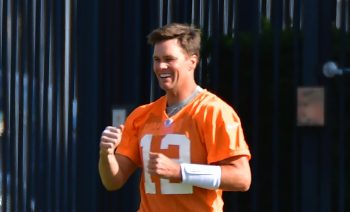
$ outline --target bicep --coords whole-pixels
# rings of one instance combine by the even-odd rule
[[[230,157],[229,158],[213,163],[216,165],[232,165],[236,167],[244,167],[249,166],[249,160],[247,155],[240,155],[236,156]]]

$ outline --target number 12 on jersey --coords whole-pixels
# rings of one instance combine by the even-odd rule
[[[190,157],[191,159],[190,150],[190,141],[185,135],[175,134],[167,134],[162,138],[161,142],[160,149],[168,149],[170,145],[175,145],[179,147],[179,159],[172,159],[179,163],[190,163]],[[189,194],[193,193],[193,186],[188,184],[178,183],[172,183],[167,179],[160,179],[160,188],[161,194]],[[147,134],[142,137],[141,142],[142,151],[143,159],[143,167],[148,167],[147,166],[149,159],[149,153],[151,149],[151,145],[153,136],[151,134]],[[152,194],[156,194],[156,183],[152,182],[151,175],[144,170],[145,183],[144,184],[146,193]]]

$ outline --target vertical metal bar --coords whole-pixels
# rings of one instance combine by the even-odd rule
[[[280,92],[279,88],[280,72],[280,53],[281,39],[280,39],[282,27],[283,11],[283,3],[280,1],[274,1],[272,10],[273,38],[273,82],[273,86],[272,86],[274,94],[273,93],[274,99],[272,105],[272,111],[273,116],[272,121],[272,144],[271,142],[272,148],[272,193],[272,211],[279,212],[279,181],[280,183],[279,174],[279,130],[280,132],[279,123],[280,104],[279,106],[280,98],[279,99]]]
[[[45,151],[46,155],[45,159],[46,163],[45,177],[46,181],[45,187],[45,191],[47,198],[47,210],[51,211],[58,210],[53,207],[53,202],[55,194],[52,190],[53,186],[52,180],[52,176],[56,176],[52,173],[52,160],[53,132],[53,90],[52,92],[53,84],[52,86],[53,80],[53,28],[52,24],[53,20],[52,15],[53,17],[53,4],[51,0],[46,3],[45,9],[46,13],[45,32],[46,36],[45,43],[46,47],[45,51],[46,59],[45,68],[46,72],[45,81],[45,124],[45,146]]]
[[[289,5],[287,3],[286,5],[286,0],[282,0],[282,6],[283,4],[282,13],[282,18],[281,16],[282,20],[282,30],[287,29],[285,28],[289,25],[285,22],[287,22],[288,13],[286,12],[288,11],[286,7]]]
[[[195,17],[197,17],[196,12],[195,14],[196,8],[196,0],[191,0],[191,24],[195,24],[196,23],[195,21]]]
[[[350,1],[349,0],[345,0],[344,13],[344,26],[345,24],[344,29],[344,31],[348,33],[350,30],[350,3],[349,3]]]
[[[4,103],[6,96],[5,92],[6,92],[5,78],[6,76],[5,67],[5,62],[3,51],[5,51],[5,44],[3,45],[4,41],[3,39],[3,35],[6,31],[3,23],[4,17],[6,13],[4,9],[4,1],[0,1],[0,90],[0,145],[0,156],[2,159],[0,162],[0,209],[5,211],[6,203],[6,174],[5,176],[6,170],[5,171],[6,163],[5,165],[6,157],[5,148],[6,148],[5,125],[6,108],[4,107]]]
[[[294,14],[295,6],[294,8],[295,4],[295,0],[290,0],[289,3],[289,15],[291,27],[295,26],[294,25]]]
[[[71,11],[72,13],[72,46],[71,44],[72,50],[72,55],[71,59],[72,65],[72,86],[71,84],[72,90],[72,95],[71,104],[72,110],[71,115],[72,123],[70,128],[71,130],[71,155],[72,153],[71,160],[71,181],[70,179],[71,185],[70,184],[71,189],[71,204],[70,211],[76,211],[77,191],[76,187],[77,181],[77,153],[77,142],[76,140],[77,136],[76,134],[77,126],[78,101],[77,84],[77,29],[76,25],[77,23],[77,0],[73,0]]]
[[[233,95],[233,105],[238,105],[239,93],[239,75],[238,77],[240,60],[239,51],[239,42],[238,29],[238,9],[238,0],[233,0],[232,7],[232,14],[233,12],[232,19],[233,17],[232,23],[233,29],[232,27],[233,45],[233,73],[233,77],[232,81],[233,87],[232,85]]]
[[[11,67],[12,81],[11,83],[13,87],[11,87],[12,97],[11,102],[13,110],[12,115],[13,113],[13,126],[12,130],[13,134],[13,142],[11,142],[12,154],[12,165],[11,176],[13,197],[12,202],[12,210],[17,211],[20,209],[18,208],[19,202],[19,192],[20,194],[19,185],[19,144],[20,146],[19,139],[19,111],[20,107],[19,88],[20,84],[19,61],[20,63],[19,54],[19,48],[20,50],[19,41],[19,35],[20,31],[18,21],[18,11],[18,0],[13,1],[13,9],[12,7],[13,15],[13,28],[12,28],[14,37],[12,45],[14,48],[12,52],[12,62]]]
[[[27,167],[28,165],[28,195],[27,200],[28,202],[27,207],[27,211],[34,211],[36,208],[36,191],[35,187],[36,183],[35,171],[36,165],[35,161],[36,145],[37,136],[36,133],[37,132],[35,126],[36,126],[35,107],[36,98],[35,91],[36,86],[35,79],[36,68],[35,65],[36,45],[36,41],[35,37],[36,33],[36,17],[37,5],[35,0],[31,2],[27,1],[28,11],[28,71],[28,78],[29,76],[28,85],[28,121],[28,135],[29,139],[28,156]]]
[[[345,129],[345,115],[344,117],[345,111],[345,95],[344,90],[346,89],[344,85],[344,82],[341,78],[338,82],[339,102],[339,110],[338,115],[339,123],[338,121],[339,126],[338,130],[339,136],[338,152],[339,170],[338,177],[339,175],[338,181],[339,179],[338,190],[338,211],[343,212],[345,211],[345,189],[346,185],[345,180],[345,168],[346,170],[345,161]]]
[[[213,11],[213,4],[216,4],[217,2],[210,1],[208,2],[207,3],[207,11],[208,15],[206,29],[207,27],[207,33],[208,37],[211,37],[212,33],[212,27]]]
[[[2,202],[4,194],[3,191],[4,182],[3,177],[4,179],[3,172],[4,174],[3,163],[4,159],[5,159],[3,155],[3,147],[5,140],[3,137],[4,135],[4,121],[3,116],[4,118],[3,103],[3,99],[4,95],[3,93],[5,89],[4,86],[3,75],[3,67],[4,69],[3,60],[3,53],[2,55],[3,47],[3,35],[2,37],[3,31],[3,13],[4,15],[3,6],[3,1],[0,1],[0,90],[0,140],[0,158],[4,158],[0,162],[0,209],[2,209],[3,202]]]
[[[54,56],[52,59],[54,64],[53,81],[53,134],[52,146],[53,162],[53,169],[52,169],[55,174],[53,181],[53,191],[54,195],[53,200],[53,208],[58,211],[62,211],[62,190],[62,186],[61,182],[63,178],[62,176],[61,155],[60,156],[61,149],[60,147],[62,135],[62,129],[61,125],[62,121],[61,112],[62,105],[61,96],[62,81],[63,63],[62,54],[63,48],[64,30],[64,23],[63,25],[64,17],[64,10],[63,8],[64,2],[60,1],[55,1],[53,8],[53,33],[51,38],[53,43],[53,51]]]
[[[199,0],[199,2],[197,5],[199,13],[198,11],[199,18],[198,16],[198,26],[201,30],[202,34],[203,34],[204,27],[203,29],[204,21],[204,5],[203,7],[204,2],[203,0]],[[202,85],[203,87],[203,70],[205,62],[205,59],[203,55],[201,55],[200,61],[198,65],[199,66],[197,69],[197,78],[199,85]],[[202,44],[205,42],[204,39],[206,37],[202,36]]]
[[[149,73],[148,78],[150,82],[149,87],[149,102],[152,102],[155,98],[155,84],[156,84],[154,75],[152,69],[153,71],[153,54],[152,50],[153,50],[150,46],[148,49],[150,57],[149,56],[149,61],[151,61],[151,62],[148,68],[150,70]],[[162,13],[160,12],[161,8],[162,0],[158,0],[156,4],[155,3],[156,8],[157,8],[155,13],[153,14],[157,14],[158,21],[156,21],[156,26],[160,26],[161,20],[162,20],[161,17]],[[151,2],[149,7],[154,8],[151,6],[153,6]],[[152,11],[151,12],[152,14]]]
[[[191,24],[195,26],[200,28],[199,22],[200,16],[199,18],[200,13],[199,9],[198,5],[199,6],[198,0],[192,0],[191,5]],[[200,55],[200,56],[195,73],[195,79],[198,84],[201,85],[202,81],[201,75],[202,73],[202,55]],[[202,38],[202,43],[204,42],[203,39],[203,35]]]
[[[345,178],[345,168],[346,170],[345,161],[345,93],[346,87],[344,83],[344,79],[340,79],[337,83],[339,95],[339,126],[338,130],[339,136],[339,144],[338,148],[339,154],[338,153],[339,166],[339,170],[338,205],[338,211],[345,211],[345,185],[346,187]],[[340,17],[340,31],[339,42],[342,47],[340,51],[340,61],[343,65],[350,58],[346,55],[345,48],[346,44],[347,18],[348,18],[346,14],[348,9],[346,2],[346,0],[342,0],[342,5]]]
[[[22,35],[23,33],[22,40],[22,55],[23,85],[22,89],[23,97],[23,109],[22,113],[23,117],[23,136],[22,140],[23,144],[22,155],[22,178],[21,182],[22,188],[22,199],[21,203],[22,211],[28,210],[28,192],[29,188],[28,181],[28,162],[29,158],[28,156],[29,144],[28,122],[29,112],[28,108],[29,106],[28,102],[29,92],[30,89],[28,85],[29,84],[28,73],[29,66],[28,65],[28,56],[29,30],[28,2],[27,0],[22,2],[21,8],[22,10],[22,24],[23,30]]]
[[[167,24],[172,22],[173,12],[173,1],[171,0],[167,0],[167,14],[166,18],[167,22],[166,22]]]
[[[162,26],[163,24],[163,18],[164,10],[163,12],[164,4],[164,0],[159,0],[159,8],[158,13],[159,11],[159,15],[158,19],[159,18],[158,23],[159,25],[157,26]]]
[[[234,15],[233,8],[234,0],[227,1],[227,14],[228,12],[227,17],[227,35],[231,37],[235,36],[234,35],[233,32],[234,28],[234,24],[233,19]]]
[[[330,152],[331,147],[334,147],[334,136],[331,125],[327,123],[334,123],[339,122],[333,119],[337,117],[331,114],[338,110],[337,106],[332,96],[334,96],[331,84],[334,83],[327,79],[324,84],[325,90],[324,88],[326,98],[325,105],[326,110],[325,113],[326,123],[324,127],[322,139],[319,140],[320,146],[320,151],[321,157],[319,157],[320,171],[319,177],[320,181],[319,186],[319,204],[320,212],[325,212],[332,211],[332,207],[333,203],[332,198],[335,195],[332,191],[334,187],[333,184],[329,183],[332,179],[333,169],[334,165],[333,160],[333,156]],[[320,46],[319,56],[318,61],[320,62],[329,60],[332,54],[332,37],[331,39],[333,28],[334,10],[330,10],[330,8],[335,8],[333,7],[334,3],[330,1],[320,1],[320,9],[319,14],[323,15],[319,16],[320,24],[320,28],[318,33]],[[332,102],[331,105],[327,103]]]
[[[35,167],[33,166],[34,175],[33,173],[34,183],[33,189],[35,194],[34,206],[36,210],[43,208],[43,198],[44,193],[41,186],[44,181],[42,172],[43,168],[42,157],[42,112],[41,108],[42,102],[41,93],[42,87],[41,82],[41,63],[43,55],[41,51],[41,47],[42,43],[41,39],[42,23],[41,25],[42,11],[42,4],[39,0],[38,2],[34,1],[33,3],[35,7],[35,21],[35,31],[33,31],[33,40],[35,40],[34,47],[35,51],[35,55],[33,57],[33,99],[32,103],[33,113],[33,118],[32,129],[35,136],[32,153],[34,158]]]
[[[334,146],[334,140],[333,142],[334,137],[333,137],[331,132],[330,127],[326,127],[325,130],[324,136],[320,140],[320,152],[322,156],[321,158],[320,156],[320,166],[322,167],[320,170],[320,186],[319,190],[320,196],[320,212],[325,212],[332,211],[331,207],[332,191],[332,184],[329,183],[331,180],[332,167],[334,167],[332,163],[330,151],[330,147]],[[329,85],[326,85],[325,94],[326,97],[332,94],[333,93],[329,91]],[[330,114],[331,110],[327,107],[326,106],[327,110],[326,114]],[[329,118],[328,120],[328,117],[326,122],[327,122],[331,123]],[[335,105],[330,106],[334,108]],[[301,211],[299,210],[294,210],[297,211]]]
[[[69,118],[69,101],[70,87],[69,80],[70,82],[71,62],[71,23],[71,0],[65,0],[65,34],[64,45],[65,43],[64,53],[65,57],[64,58],[64,94],[63,92],[64,98],[64,106],[63,117],[64,123],[63,127],[64,131],[63,142],[64,143],[63,150],[63,165],[64,169],[63,182],[63,203],[64,207],[63,210],[66,211],[68,210],[67,205],[68,207],[68,194],[67,196],[69,190],[68,185],[68,154],[69,150],[68,145],[69,136],[68,138],[69,122],[68,124]]]
[[[273,0],[266,0],[266,16],[267,20],[271,20],[271,14],[272,9],[272,5],[271,1]]]
[[[4,69],[3,60],[3,56],[2,52],[4,47],[3,44],[3,32],[4,34],[5,30],[3,30],[3,22],[4,18],[3,18],[5,13],[4,8],[4,1],[0,1],[0,72],[1,76],[3,73],[3,67]],[[2,86],[4,85],[2,84],[1,85],[1,89],[2,91],[0,93],[2,98],[3,94],[3,90],[4,90]],[[2,109],[2,105],[0,105],[1,111]],[[3,81],[1,81],[0,82],[1,83],[3,83]],[[1,98],[1,102],[3,101]],[[1,80],[2,80],[2,78],[0,79]],[[1,133],[0,136],[1,138]]]
[[[237,13],[236,14],[237,0],[232,0],[230,1],[229,2],[229,26],[230,28],[228,30],[229,35],[233,37],[234,38],[235,34],[234,36],[234,31],[236,27],[236,19],[235,21],[236,17]]]
[[[15,29],[16,31],[15,25],[16,21],[14,13],[14,3],[13,1],[7,5],[8,17],[7,34],[7,41],[9,45],[7,50],[8,56],[7,64],[8,72],[7,81],[8,79],[8,112],[9,110],[8,117],[8,128],[9,154],[9,159],[8,163],[9,171],[8,175],[9,179],[8,185],[8,189],[10,196],[9,206],[9,210],[15,210],[17,205],[16,182],[17,177],[16,173],[16,159],[15,155],[16,129],[16,117],[15,108],[16,102],[15,86],[15,82],[16,78],[15,67],[16,52],[15,50],[16,40],[15,36],[16,34]]]
[[[337,0],[336,3],[336,26],[338,29],[341,28],[342,12],[342,4],[343,0]]]
[[[39,86],[37,92],[39,101],[37,102],[36,111],[39,124],[37,125],[39,128],[38,145],[39,152],[37,152],[38,156],[37,155],[39,166],[37,173],[39,174],[37,183],[38,189],[38,198],[39,208],[44,210],[48,210],[48,206],[50,197],[45,194],[47,182],[46,173],[47,162],[46,157],[47,155],[45,147],[46,131],[46,96],[46,81],[47,73],[46,75],[47,55],[47,36],[47,29],[46,22],[47,18],[46,9],[47,2],[45,0],[41,0],[39,8],[40,17],[39,24],[39,31],[37,35],[39,40],[38,44],[39,58],[37,58],[38,78],[37,77]]]
[[[47,136],[48,132],[48,100],[47,102],[48,94],[48,78],[49,74],[48,69],[49,60],[48,47],[49,49],[48,38],[49,34],[48,27],[49,14],[48,13],[48,1],[42,1],[40,5],[40,34],[39,32],[40,40],[40,48],[39,71],[39,98],[40,106],[37,107],[40,108],[39,118],[40,122],[39,126],[40,126],[39,146],[40,150],[39,157],[41,169],[39,170],[41,181],[39,189],[42,194],[40,201],[42,209],[49,211],[51,206],[51,192],[47,193],[47,188],[50,188],[48,174],[49,163],[48,144],[48,140]]]
[[[56,139],[56,131],[57,127],[56,122],[57,118],[56,97],[56,77],[57,67],[58,63],[56,63],[56,49],[55,42],[56,36],[59,37],[59,35],[55,35],[55,29],[56,25],[55,20],[55,14],[56,16],[55,10],[56,6],[55,2],[51,2],[50,13],[51,13],[50,20],[50,36],[49,59],[50,57],[49,70],[50,74],[49,79],[48,98],[50,103],[49,106],[50,122],[49,128],[50,130],[48,136],[51,143],[50,146],[50,153],[49,153],[51,161],[50,164],[50,172],[53,173],[50,180],[52,196],[51,202],[53,210],[60,210],[56,207],[57,205],[57,197],[58,195],[56,191],[56,186],[55,181],[56,183],[58,177],[55,171],[56,159],[56,155],[55,153],[57,140]]]
[[[156,78],[154,75],[155,74],[151,71],[149,73],[150,73],[149,78],[150,76],[150,99],[148,100],[152,101],[157,98],[158,91],[157,86],[158,86]],[[160,27],[164,25],[164,20],[165,19],[164,12],[165,14],[164,9],[166,4],[163,2],[167,0],[158,0],[158,11],[157,9],[158,15],[158,23],[157,27]],[[150,48],[150,55],[152,56],[150,59],[153,61],[153,53],[153,48]],[[153,68],[153,62],[151,62],[150,70],[154,69]]]
[[[316,130],[304,129],[300,130],[301,148],[301,193],[300,191],[301,199],[301,211],[320,211],[319,206],[319,182],[318,173],[320,169],[318,161],[319,161],[319,146],[318,138],[321,134]],[[306,17],[302,21],[303,40],[302,55],[303,60],[302,65],[301,85],[305,86],[316,85],[318,84],[315,71],[318,70],[319,44],[319,38],[318,33],[320,28],[319,25],[319,20],[317,15],[319,10],[319,0],[311,0],[309,1],[303,1],[302,10],[303,10],[302,17]]]
[[[10,194],[11,190],[10,189],[10,150],[9,146],[10,142],[10,123],[11,125],[10,116],[10,87],[9,89],[10,84],[9,80],[11,76],[10,68],[11,52],[11,43],[9,39],[11,38],[11,16],[10,5],[11,5],[9,1],[4,1],[2,6],[3,16],[4,18],[2,22],[2,63],[4,72],[3,79],[3,91],[4,99],[3,97],[4,117],[4,131],[3,138],[4,140],[2,148],[2,157],[6,159],[2,161],[3,168],[2,189],[4,196],[2,196],[2,209],[5,211],[10,211],[10,203],[11,199]]]
[[[222,8],[223,12],[223,34],[226,35],[228,34],[229,20],[229,4],[228,0],[223,0]]]
[[[150,80],[150,96],[149,100],[150,102],[154,100],[156,97],[156,90],[155,88],[157,83],[154,75],[152,71],[151,71],[150,72],[149,78]],[[165,0],[158,0],[158,27],[163,26],[163,7],[164,9],[163,1]],[[153,65],[152,67],[153,62],[152,61],[150,69],[152,70]],[[153,55],[152,50],[150,50],[150,54]],[[152,56],[151,59],[153,61],[153,58]]]
[[[297,131],[296,124],[295,122],[293,132],[293,137],[291,150],[292,164],[292,174],[291,178],[292,178],[291,182],[292,188],[291,201],[292,209],[291,207],[292,212],[300,212],[300,206],[299,208],[300,203],[299,194],[300,191],[299,186],[300,185],[299,178],[299,167],[300,155],[299,146],[300,146],[298,137],[297,136]],[[300,27],[300,19],[301,9],[300,4],[301,6],[300,0],[294,0],[293,13],[293,52],[294,76],[294,85],[296,91],[297,88],[298,82],[298,78],[300,67],[301,67],[300,62],[301,55],[300,54],[300,42],[299,38],[300,30],[299,25]],[[296,92],[294,90],[294,96],[296,96]]]
[[[211,17],[209,20],[209,28],[211,28],[207,30],[213,34],[207,35],[211,37],[212,41],[212,49],[213,51],[211,57],[212,68],[210,76],[211,76],[211,88],[215,90],[213,91],[218,91],[219,87],[218,85],[219,79],[219,73],[220,71],[218,66],[219,64],[219,60],[220,36],[220,28],[219,9],[220,1],[211,1],[211,6],[209,6],[210,10]]]
[[[57,192],[57,206],[58,210],[65,211],[64,204],[65,206],[64,197],[66,195],[65,190],[64,177],[65,173],[64,148],[64,141],[65,137],[64,132],[64,83],[65,61],[65,1],[60,1],[62,2],[57,3],[57,10],[56,8],[57,16],[62,17],[57,19],[57,34],[60,36],[57,39],[57,53],[56,62],[57,66],[56,75],[56,90],[57,94],[56,103],[56,141],[55,158],[56,164],[55,171],[59,177],[56,181],[55,185]]]
[[[260,176],[259,169],[258,170],[259,164],[259,126],[260,118],[259,120],[260,96],[260,85],[259,81],[260,77],[259,74],[260,54],[259,56],[260,50],[260,30],[261,26],[260,5],[258,1],[254,1],[253,9],[253,13],[257,14],[253,21],[253,32],[254,36],[253,51],[253,70],[252,77],[253,77],[251,85],[252,87],[251,91],[252,101],[251,108],[252,116],[251,114],[252,119],[252,123],[251,140],[250,142],[252,146],[252,156],[253,154],[252,163],[252,168],[254,171],[255,176]],[[251,197],[252,207],[252,211],[258,211],[257,202],[258,204],[258,194],[261,192],[258,181],[254,180],[253,183],[253,187],[254,191],[252,193]]]
[[[5,194],[4,190],[6,180],[4,180],[4,164],[3,164],[6,158],[5,159],[4,150],[5,141],[4,130],[5,130],[4,121],[5,112],[3,107],[4,99],[4,93],[3,95],[5,89],[4,78],[5,73],[4,75],[3,52],[3,32],[6,30],[3,30],[3,21],[4,9],[3,5],[4,5],[3,1],[0,1],[0,90],[0,142],[0,157],[4,159],[0,161],[0,210],[4,210],[3,209],[4,202],[3,202]]]
[[[204,29],[205,17],[205,8],[204,3],[205,5],[205,0],[200,0],[199,7],[200,7],[199,10],[200,11],[199,14],[199,24],[202,29]]]
[[[16,199],[17,203],[16,210],[23,211],[23,183],[22,185],[23,179],[23,145],[23,91],[22,93],[23,87],[23,71],[22,66],[23,62],[22,59],[22,55],[23,48],[22,43],[23,23],[21,1],[15,1],[16,25],[15,27],[16,31],[16,57],[15,61],[16,79],[15,103],[16,103],[16,137],[15,148],[16,166],[16,170],[15,170],[17,178],[15,181],[16,183]]]

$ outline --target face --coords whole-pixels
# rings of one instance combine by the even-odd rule
[[[197,60],[197,56],[193,55],[189,55],[182,49],[178,43],[177,39],[172,39],[170,40],[166,40],[155,44],[154,48],[153,61],[153,69],[156,75],[159,82],[160,87],[167,92],[172,91],[176,92],[180,90],[185,87],[186,83],[190,83],[193,82],[194,76],[194,70],[196,66]]]

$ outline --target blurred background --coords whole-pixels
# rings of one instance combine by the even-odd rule
[[[350,0],[244,0],[151,0],[147,1],[129,0],[0,0],[0,210],[8,211],[136,211],[138,204],[138,172],[133,176],[121,190],[110,193],[103,188],[98,174],[99,138],[105,126],[122,122],[126,115],[138,105],[150,102],[163,94],[152,72],[152,47],[147,44],[146,36],[153,29],[171,22],[182,22],[196,25],[202,29],[203,37],[202,59],[196,73],[196,79],[199,85],[215,93],[233,106],[241,118],[246,138],[252,153],[251,165],[253,177],[251,189],[246,193],[224,192],[225,211],[269,212],[289,211],[298,212],[325,211],[350,211],[350,162],[350,73]]]

